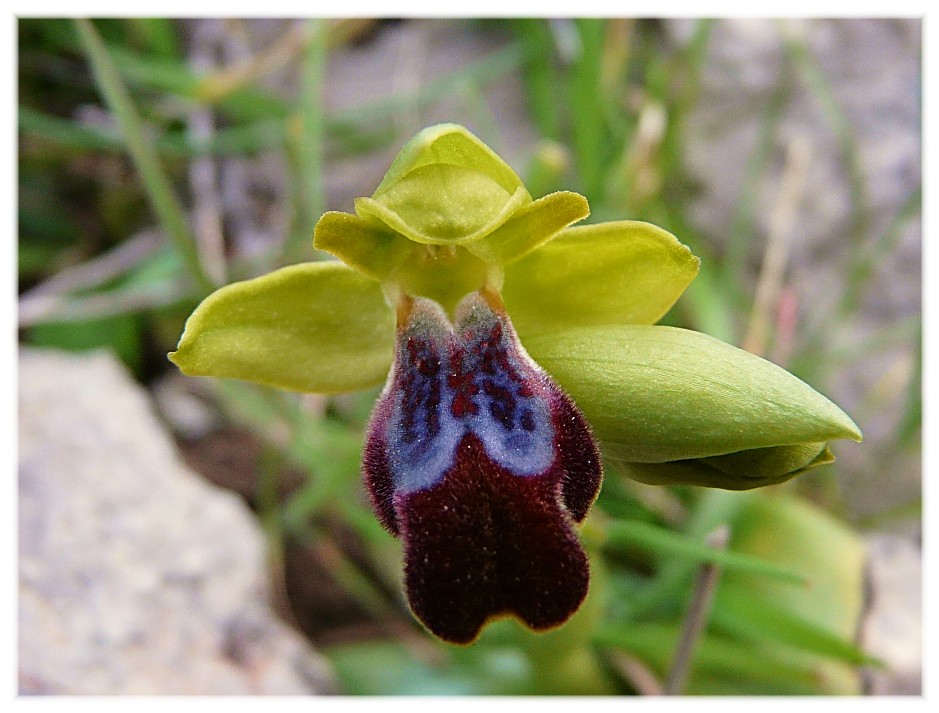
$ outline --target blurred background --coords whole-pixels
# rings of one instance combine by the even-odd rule
[[[704,541],[717,525],[730,525],[731,537],[708,627],[699,639],[682,691],[691,694],[920,693],[921,389],[921,24],[920,20],[340,19],[119,19],[87,21],[20,18],[18,25],[19,367],[19,684],[21,693],[488,693],[657,694],[670,677],[696,571],[715,557]],[[639,485],[611,471],[584,535],[595,573],[589,601],[569,625],[546,636],[533,636],[509,620],[492,625],[477,645],[462,650],[436,642],[414,622],[400,593],[400,546],[373,520],[358,479],[362,430],[378,391],[326,398],[180,375],[167,360],[193,307],[214,287],[300,261],[329,259],[311,248],[312,227],[323,210],[351,211],[353,197],[372,194],[397,150],[419,129],[442,120],[463,123],[509,162],[535,197],[564,187],[589,197],[592,221],[629,218],[650,221],[672,232],[702,259],[701,273],[664,322],[712,334],[788,368],[844,408],[864,431],[864,443],[835,443],[837,462],[784,485],[745,494]]]

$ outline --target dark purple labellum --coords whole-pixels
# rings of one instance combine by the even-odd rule
[[[405,586],[412,611],[434,634],[450,642],[465,644],[474,641],[489,618],[513,614],[534,630],[542,630],[562,624],[578,609],[588,590],[589,565],[571,524],[582,521],[600,489],[602,473],[599,455],[588,425],[572,401],[524,351],[496,293],[477,291],[460,303],[453,326],[438,303],[424,298],[404,297],[400,305],[394,366],[370,421],[363,462],[364,478],[377,515],[386,528],[405,542]]]

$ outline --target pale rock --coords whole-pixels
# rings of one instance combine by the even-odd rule
[[[299,634],[279,620],[270,609],[263,537],[250,512],[238,497],[207,483],[182,463],[173,443],[154,414],[146,392],[130,378],[114,357],[105,352],[75,355],[51,351],[21,350],[19,364],[19,683],[21,694],[304,694],[332,692],[334,685],[330,667]]]

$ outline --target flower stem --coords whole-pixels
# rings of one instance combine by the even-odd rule
[[[690,672],[690,668],[695,646],[707,623],[713,597],[721,571],[721,565],[716,562],[707,562],[700,567],[694,582],[690,604],[672,664],[663,691],[665,695],[681,695]],[[715,529],[706,539],[706,543],[712,548],[722,550],[726,548],[730,532],[728,526],[724,524]]]

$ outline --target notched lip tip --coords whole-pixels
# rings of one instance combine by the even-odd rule
[[[433,630],[415,614],[417,619],[427,631],[436,638],[454,646],[468,647],[477,643],[487,628],[493,623],[504,620],[514,620],[516,624],[529,632],[536,634],[546,634],[556,630],[569,622],[574,613],[579,610],[584,601],[582,599],[576,609],[562,621],[539,626],[528,623],[522,616],[513,611],[506,610],[487,616],[479,626],[471,638],[465,639],[450,638]]]

